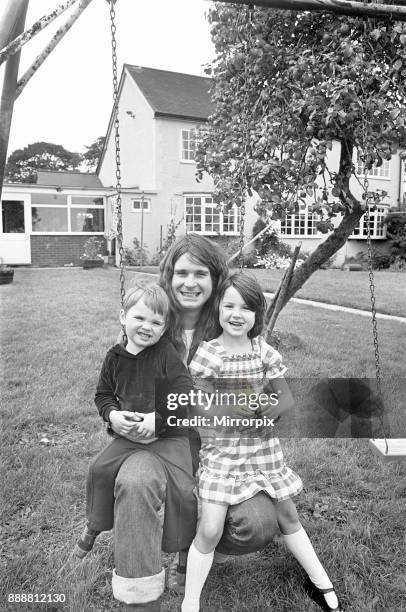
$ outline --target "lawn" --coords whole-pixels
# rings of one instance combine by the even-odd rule
[[[1,415],[3,421],[2,458],[2,518],[3,570],[1,610],[13,612],[36,610],[79,612],[120,611],[120,604],[112,598],[110,583],[113,562],[111,533],[102,534],[92,554],[82,562],[72,558],[71,549],[84,523],[84,483],[88,462],[107,441],[92,399],[101,362],[108,347],[115,342],[118,330],[119,290],[117,269],[97,270],[16,270],[14,284],[2,286],[2,337],[4,345],[2,368],[3,393]],[[348,612],[406,612],[405,507],[406,489],[405,464],[382,464],[370,453],[366,440],[300,440],[285,440],[284,445],[287,461],[302,477],[306,489],[297,502],[302,521],[339,590]],[[281,351],[293,377],[372,377],[375,372],[369,319],[346,313],[335,313],[290,303],[282,312],[277,323]],[[201,612],[318,612],[301,590],[303,574],[294,560],[277,541],[264,551],[232,561],[225,566],[214,568],[204,592]],[[380,320],[379,329],[383,373],[404,380],[406,358],[406,324]],[[8,603],[8,593],[60,593],[66,596],[65,604],[39,605]],[[163,612],[178,612],[181,600],[174,593],[164,593]],[[128,283],[136,275],[128,273]]]
[[[313,300],[366,310],[370,310],[371,306],[369,273],[365,271],[355,272],[347,272],[337,269],[328,269],[315,272],[294,297]],[[406,317],[406,274],[384,271],[374,271],[374,277],[376,308],[378,312]],[[264,291],[275,292],[284,274],[284,270],[271,270],[253,269],[249,271],[256,276]]]

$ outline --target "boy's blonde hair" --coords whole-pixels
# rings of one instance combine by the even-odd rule
[[[125,315],[141,298],[143,300],[144,304],[154,312],[162,316],[166,324],[169,310],[169,299],[162,287],[156,284],[152,284],[144,286],[137,285],[127,290],[123,300],[122,310]]]

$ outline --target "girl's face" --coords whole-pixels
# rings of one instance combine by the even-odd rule
[[[219,309],[219,321],[224,333],[229,335],[234,338],[239,338],[244,339],[250,330],[254,327],[255,321],[255,312],[248,307],[244,301],[240,293],[232,286],[227,288],[220,302]]]
[[[175,298],[183,310],[189,310],[200,311],[212,294],[213,286],[209,268],[198,262],[193,261],[186,252],[176,262],[174,266],[174,271],[172,279],[172,288]]]

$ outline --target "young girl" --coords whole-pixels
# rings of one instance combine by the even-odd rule
[[[181,612],[195,612],[199,610],[200,594],[212,564],[214,551],[222,535],[228,506],[237,504],[252,497],[259,491],[265,491],[270,497],[274,505],[279,526],[286,545],[307,573],[309,577],[308,593],[327,611],[343,612],[329,578],[319,560],[305,531],[300,523],[292,497],[298,494],[302,488],[301,479],[285,465],[281,448],[278,439],[273,437],[272,428],[244,438],[242,431],[238,437],[228,436],[218,438],[202,435],[202,445],[200,453],[199,484],[199,493],[201,500],[201,515],[196,535],[188,553],[185,594]],[[277,379],[272,386],[276,390],[288,390],[283,378],[286,368],[281,362],[281,356],[259,335],[262,329],[266,303],[260,287],[254,278],[240,272],[232,275],[221,285],[218,292],[219,334],[217,338],[208,342],[202,342],[189,366],[195,384],[199,387],[199,378],[215,378],[215,389],[221,392],[238,390],[235,380],[240,378],[250,381],[257,390],[264,382]]]

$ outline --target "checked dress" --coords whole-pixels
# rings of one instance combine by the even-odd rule
[[[268,493],[271,498],[280,501],[294,496],[302,490],[302,482],[299,476],[285,465],[282,450],[278,439],[274,437],[272,427],[259,430],[253,427],[221,428],[213,429],[201,427],[199,431],[202,441],[200,453],[200,465],[198,473],[199,485],[199,495],[203,501],[226,505],[234,505],[251,498],[260,491]],[[252,339],[252,352],[234,355],[228,355],[217,339],[201,343],[188,367],[197,388],[208,389],[203,378],[211,381],[213,391],[218,392],[217,397],[222,393],[236,393],[236,397],[241,397],[241,391],[255,390],[256,394],[263,392],[265,381],[283,376],[287,369],[283,364],[279,353],[258,336]],[[245,417],[252,413],[252,418],[256,417],[254,409],[245,409]],[[216,406],[211,406],[211,415],[216,411]],[[238,408],[234,416],[238,415]]]

